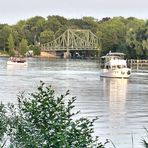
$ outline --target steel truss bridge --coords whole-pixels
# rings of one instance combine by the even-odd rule
[[[50,42],[43,44],[41,44],[41,51],[47,51],[45,52],[52,51],[64,51],[81,50],[98,50],[99,45],[98,43],[98,39],[96,35],[94,34],[89,30],[72,29],[68,29],[60,36],[54,40]]]

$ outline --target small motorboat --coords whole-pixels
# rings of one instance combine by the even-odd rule
[[[7,65],[20,65],[27,66],[28,64],[25,58],[17,57],[9,57],[11,58],[7,61]]]
[[[124,58],[125,54],[123,53],[115,53],[109,52],[106,56],[102,56],[101,59],[101,71],[100,76],[103,77],[118,78],[129,78],[131,74],[131,69],[127,67],[127,63],[125,59],[124,61]]]

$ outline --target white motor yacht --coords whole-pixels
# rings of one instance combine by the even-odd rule
[[[106,56],[102,56],[101,59],[101,69],[102,67],[100,75],[102,77],[118,78],[129,78],[131,74],[131,69],[127,67],[127,63],[125,59],[124,61],[124,58],[125,54],[123,53],[115,53],[109,52]]]

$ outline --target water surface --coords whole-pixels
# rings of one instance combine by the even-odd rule
[[[95,135],[100,136],[100,141],[105,141],[105,139],[109,139],[113,141],[117,148],[132,148],[132,135],[134,139],[134,148],[142,148],[141,140],[145,135],[145,131],[143,127],[148,127],[148,73],[142,73],[134,72],[130,79],[119,79],[99,78],[99,64],[97,61],[81,60],[64,60],[60,59],[56,60],[52,60],[36,58],[28,58],[28,67],[12,66],[7,66],[6,64],[7,58],[0,58],[0,85],[0,101],[6,103],[10,102],[17,103],[17,97],[18,93],[23,91],[30,92],[34,92],[40,80],[52,85],[52,87],[56,90],[57,94],[65,93],[69,89],[71,93],[70,96],[77,96],[76,106],[75,110],[80,110],[81,112],[80,116],[92,118],[98,116],[99,118],[95,123]],[[109,144],[105,147],[111,147]]]

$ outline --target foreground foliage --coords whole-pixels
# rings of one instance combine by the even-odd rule
[[[62,95],[58,97],[55,96],[55,91],[49,86],[46,87],[42,81],[41,84],[38,88],[36,92],[31,94],[26,99],[22,93],[18,98],[18,105],[14,106],[13,104],[9,105],[9,119],[7,122],[7,135],[9,139],[11,147],[23,147],[28,148],[32,147],[35,148],[40,147],[49,148],[71,148],[80,147],[78,148],[94,147],[103,148],[104,146],[99,142],[97,136],[94,140],[92,136],[93,130],[93,124],[94,120],[90,120],[86,118],[74,119],[79,112],[73,113],[74,106],[73,104],[77,98],[74,97],[68,100],[67,99],[69,92],[68,90],[65,95]],[[3,129],[6,120],[1,120],[0,124],[2,130],[0,130],[1,136],[2,138],[6,132],[6,128]],[[5,113],[4,110],[0,110],[2,115]],[[6,117],[1,116],[2,119]],[[4,106],[1,107],[4,109]]]
[[[143,139],[143,144],[145,148],[148,148],[148,131],[145,127],[145,130],[147,134],[147,140],[145,139]]]
[[[0,107],[0,147],[2,147],[2,146],[5,142],[4,136],[7,130],[7,120],[5,107],[1,102]]]

